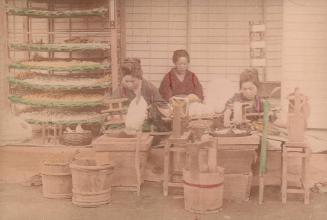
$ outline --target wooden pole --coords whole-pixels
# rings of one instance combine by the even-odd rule
[[[10,111],[10,107],[8,98],[7,98],[9,94],[9,85],[6,78],[9,74],[9,68],[8,70],[9,61],[8,40],[8,30],[7,21],[6,6],[5,8],[6,3],[5,0],[0,0],[0,53],[2,53],[2,57],[0,54],[0,76],[1,76],[0,80],[1,86],[0,84],[1,92],[1,108],[2,108],[7,111]]]
[[[120,0],[120,6],[119,4],[120,12],[120,21],[119,25],[120,27],[120,60],[123,60],[125,57],[126,59],[126,14],[125,7],[126,9],[125,0]]]
[[[263,123],[264,127],[263,128],[263,132],[261,142],[260,162],[259,173],[259,204],[262,204],[263,202],[264,186],[264,175],[266,171],[267,150],[268,141],[267,139],[268,135],[268,131],[269,115],[270,104],[268,100],[264,100],[263,104],[264,114],[263,119]]]
[[[117,7],[116,0],[109,0],[109,6],[110,10],[109,19],[110,24],[111,40],[110,39],[111,45],[111,64],[112,82],[112,90],[115,91],[118,87],[118,42],[117,23],[117,14],[116,16]]]

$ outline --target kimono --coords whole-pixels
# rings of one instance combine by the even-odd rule
[[[150,105],[154,104],[156,105],[163,108],[168,107],[168,103],[163,99],[162,98],[156,87],[150,82],[144,79],[142,81],[141,94],[149,106]],[[134,92],[124,87],[120,86],[117,90],[113,92],[112,97],[113,98],[128,98],[129,101],[132,101],[136,96]]]
[[[159,112],[158,107],[161,108],[169,108],[168,103],[163,99],[162,98],[157,88],[150,82],[144,79],[142,80],[141,91],[141,95],[145,100],[148,106],[149,106],[148,110],[148,114],[149,118],[147,122],[150,124],[154,125],[156,131],[169,131],[171,127],[172,126],[168,123],[162,120],[162,114]],[[130,103],[136,96],[136,95],[133,91],[126,88],[122,86],[121,86],[115,91],[114,91],[111,98],[127,98]]]
[[[195,73],[191,72],[187,70],[183,81],[182,82],[178,79],[176,70],[174,67],[173,69],[165,75],[160,85],[159,91],[164,100],[169,101],[169,100],[172,96],[183,95],[195,94],[196,95],[202,100],[203,100],[203,91],[202,86],[199,81]]]

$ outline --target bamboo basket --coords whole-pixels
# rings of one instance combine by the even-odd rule
[[[90,145],[92,142],[92,135],[91,131],[84,131],[82,132],[63,132],[62,139],[62,144],[67,145],[75,146],[79,146]]]

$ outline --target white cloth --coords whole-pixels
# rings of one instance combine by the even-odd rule
[[[18,117],[13,115],[12,113],[4,111],[0,111],[0,139],[1,145],[12,144],[17,143],[21,143],[31,139],[32,137],[32,129],[30,125],[22,119]]]
[[[202,116],[207,115],[213,113],[214,113],[214,109],[210,108],[206,105],[201,103],[195,102],[194,103],[190,103],[189,108],[189,115],[194,116]]]
[[[136,103],[136,98],[133,99],[130,104],[128,108],[128,109],[125,121],[125,126],[127,130],[135,130],[133,131],[139,130],[142,128],[145,118],[146,120],[147,112],[147,104],[144,98],[141,96],[139,101],[140,102]]]
[[[233,83],[229,80],[225,78],[217,78],[212,80],[207,84],[204,95],[205,96],[204,103],[191,103],[189,107],[189,113],[191,116],[195,116],[208,115],[214,113],[219,113],[223,111],[225,107],[225,104],[228,100],[237,90],[237,89]]]
[[[212,80],[208,83],[207,88],[205,94],[205,102],[207,106],[210,110],[218,113],[223,111],[225,107],[225,105],[228,100],[234,93],[238,91],[236,86],[235,85],[237,84],[232,83],[229,79],[223,78],[217,78]]]

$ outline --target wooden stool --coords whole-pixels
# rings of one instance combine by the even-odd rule
[[[311,152],[310,148],[304,144],[294,143],[287,143],[283,146],[282,153],[282,185],[281,189],[282,193],[282,203],[286,203],[287,199],[287,194],[290,193],[297,193],[304,194],[304,202],[305,204],[309,204],[309,198],[310,194],[309,181],[310,177],[309,176],[309,164],[310,160]],[[289,188],[288,185],[288,159],[291,158],[297,158],[301,159],[301,183],[302,187],[298,188]]]
[[[171,187],[183,187],[183,183],[182,182],[178,183],[171,180],[172,174],[171,168],[173,164],[172,163],[172,157],[174,153],[178,153],[185,154],[185,147],[191,135],[191,132],[185,132],[181,137],[177,138],[172,137],[168,138],[167,142],[164,147],[164,166],[163,187],[163,192],[164,196],[168,196],[168,188]]]

